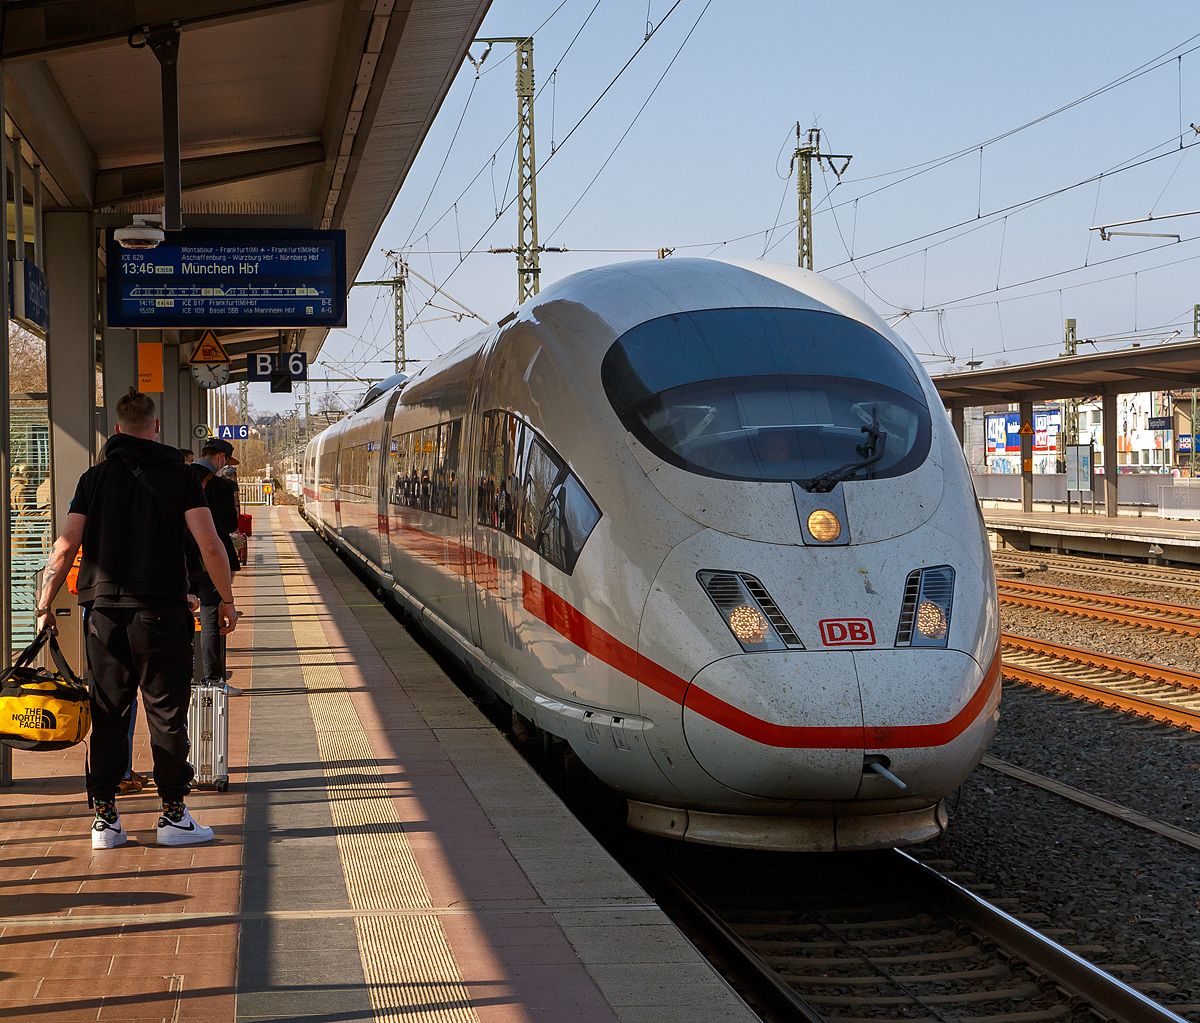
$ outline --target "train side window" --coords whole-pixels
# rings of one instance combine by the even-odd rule
[[[563,468],[559,459],[540,440],[532,439],[527,449],[521,494],[521,510],[520,537],[522,542],[537,549],[542,515],[557,480]]]
[[[493,411],[488,411],[481,416],[480,429],[480,440],[479,477],[476,490],[476,520],[479,525],[496,528],[496,486],[494,472],[496,437],[498,414]]]
[[[568,471],[563,474],[551,493],[540,516],[536,535],[531,546],[543,557],[568,574],[572,573],[579,556],[590,534],[601,517],[601,513],[589,496],[576,476]]]
[[[497,500],[498,528],[513,536],[517,535],[518,504],[520,484],[520,455],[524,440],[524,424],[509,414],[501,414],[500,427],[500,444],[495,462],[498,487]]]
[[[480,450],[481,454],[476,507],[477,523],[508,532],[564,572],[571,574],[585,543],[602,515],[576,476],[567,469],[564,460],[535,431],[511,414],[492,409],[481,416]]]

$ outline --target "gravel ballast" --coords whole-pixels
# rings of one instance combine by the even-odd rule
[[[1088,957],[1107,964],[1128,964],[1138,969],[1122,979],[1171,985],[1176,992],[1148,991],[1165,1003],[1200,1003],[1200,852],[1123,823],[981,766],[964,784],[948,834],[923,848],[974,872],[979,881],[995,885],[992,896],[1018,899],[1020,910],[1047,914],[1053,927],[1072,928],[1077,936],[1067,943],[1105,946],[1107,954]],[[1014,683],[1006,683],[998,731],[989,752],[1006,761],[1200,834],[1200,735]],[[1007,632],[1200,673],[1200,639],[1002,604],[1000,621]],[[1200,606],[1200,591],[1057,572],[1028,573],[1026,582]]]

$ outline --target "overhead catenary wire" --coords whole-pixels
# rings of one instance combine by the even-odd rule
[[[550,155],[540,168],[539,173],[543,172],[548,165],[583,124],[638,56],[681,4],[683,0],[677,0],[645,39],[622,66],[593,102],[581,116],[560,143],[555,153]],[[466,252],[474,251],[494,228],[498,219],[490,223]],[[466,260],[464,255],[454,266],[443,280],[443,284],[453,276]],[[505,212],[517,200],[515,195],[500,212]],[[422,311],[418,309],[417,316]]]
[[[631,131],[657,91],[687,44],[711,5],[712,0],[707,0],[692,26],[633,118],[604,161],[567,212],[554,228],[547,234],[546,238],[551,240],[579,205],[611,161],[619,148]]]

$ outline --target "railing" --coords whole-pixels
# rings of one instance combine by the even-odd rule
[[[1160,505],[1160,489],[1171,489],[1169,476],[1157,473],[1141,474],[1121,474],[1117,475],[1118,503],[1122,505],[1156,507]],[[1021,474],[971,474],[977,496],[981,500],[1020,502],[1021,498]],[[1066,474],[1035,474],[1033,474],[1034,502],[1051,503],[1066,503]],[[1104,474],[1093,476],[1093,486],[1098,504],[1103,502]]]
[[[267,495],[265,491],[265,487],[268,481],[263,480],[251,481],[240,480],[239,485],[239,494],[240,502],[243,506],[250,505],[265,505],[267,501]]]
[[[1190,485],[1191,481],[1180,481],[1174,486],[1159,486],[1159,515],[1163,518],[1200,520],[1200,486]]]

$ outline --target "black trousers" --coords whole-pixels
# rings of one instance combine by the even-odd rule
[[[220,633],[219,611],[221,600],[217,589],[208,577],[204,577],[193,590],[201,602],[199,613],[201,628],[201,656],[204,680],[211,683],[224,684],[226,674],[223,638]]]
[[[155,779],[160,796],[167,800],[186,799],[194,771],[188,760],[187,715],[191,685],[194,620],[186,605],[146,608],[92,608],[87,612],[86,647],[89,668],[92,722],[88,792],[95,799],[113,799],[128,764],[130,709],[139,688],[151,739]]]

